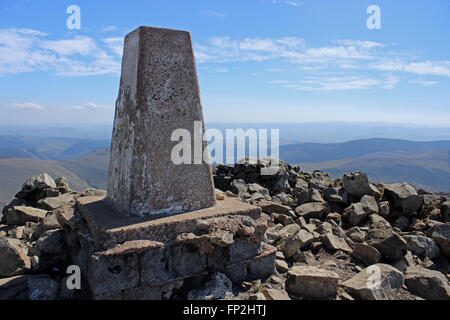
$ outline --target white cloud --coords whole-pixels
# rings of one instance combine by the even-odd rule
[[[301,38],[294,37],[272,38],[245,38],[241,40],[228,37],[214,37],[203,43],[197,45],[195,50],[198,63],[214,63],[263,62],[289,63],[290,70],[298,70],[305,74],[322,75],[322,78],[313,81],[284,84],[284,86],[297,90],[340,90],[361,89],[375,87],[387,89],[394,89],[400,81],[399,73],[441,76],[450,77],[450,61],[421,61],[416,57],[412,58],[404,53],[400,54],[393,51],[390,46],[379,42],[346,39],[333,41],[327,45],[311,47]],[[326,76],[330,71],[341,74],[342,79],[333,79]],[[367,76],[354,79],[352,75],[356,69],[359,73],[366,72]]]
[[[430,87],[431,86],[435,86],[439,84],[441,82],[434,81],[418,80],[410,80],[408,81],[409,83],[418,84],[424,86]]]
[[[348,76],[342,75],[344,76],[306,76],[301,80],[297,81],[277,80],[267,81],[271,84],[282,85],[283,87],[299,91],[331,91],[354,90],[376,88],[393,89],[399,82],[398,78],[391,76],[384,80],[380,80],[368,77]]]
[[[365,89],[376,86],[380,85],[380,82],[377,80],[369,78],[362,78],[351,76],[347,77],[306,77],[306,79],[294,82],[291,82],[283,85],[284,87],[296,90],[303,91],[340,91],[344,90]]]
[[[117,29],[117,27],[112,25],[108,26],[103,26],[102,28],[102,32],[107,32],[116,31]]]
[[[76,54],[84,55],[85,56],[97,50],[98,50],[97,46],[94,40],[88,37],[84,36],[77,36],[73,39],[51,40],[44,41],[39,45],[43,48],[48,50],[53,51],[62,56],[66,56]]]
[[[24,110],[37,110],[41,111],[46,109],[42,106],[38,104],[31,102],[26,102],[24,103],[14,103],[6,104],[3,106],[10,108]]]
[[[66,107],[69,109],[80,110],[98,110],[110,108],[108,106],[100,105],[96,104],[92,102],[88,102],[83,106],[78,105]]]
[[[103,42],[107,44],[112,51],[116,54],[120,56],[122,56],[123,52],[123,46],[124,42],[123,38],[117,37],[113,38],[107,38],[102,40]]]
[[[200,13],[200,14],[212,17],[220,18],[224,18],[228,16],[227,15],[223,13],[218,12],[213,10],[202,10]]]
[[[291,6],[297,7],[298,6],[302,6],[303,4],[303,2],[295,1],[286,1],[285,3]]]
[[[295,7],[302,6],[304,3],[300,1],[289,0],[285,1],[277,0],[272,0],[272,3],[277,4],[283,3],[288,5],[291,6]]]
[[[389,76],[384,82],[382,86],[383,88],[388,89],[394,89],[399,82],[401,80],[397,77],[391,76]]]
[[[414,62],[410,62],[403,60],[398,59],[392,60],[381,59],[378,63],[373,63],[370,67],[374,69],[389,71],[401,71],[415,74],[426,75],[430,75],[450,77],[450,61],[436,61]]]
[[[118,74],[120,71],[120,55],[118,55],[119,47],[115,38],[109,38],[99,42],[87,36],[76,36],[72,38],[62,39],[49,39],[49,34],[36,30],[11,28],[9,29],[0,29],[0,76],[25,72],[42,71],[47,71],[53,74],[68,76],[82,76],[106,74]]]

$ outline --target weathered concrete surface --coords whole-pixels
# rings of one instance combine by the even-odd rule
[[[103,197],[82,197],[77,200],[77,207],[85,219],[91,235],[98,246],[108,248],[116,244],[127,241],[143,239],[157,241],[170,241],[175,239],[179,233],[193,232],[199,228],[199,221],[216,217],[240,215],[255,219],[261,215],[261,209],[257,206],[248,204],[236,199],[227,197],[220,201],[213,207],[187,212],[180,214],[154,219],[142,217],[123,217],[117,211],[110,207]]]
[[[171,133],[177,129],[187,129],[194,138],[194,120],[204,123],[197,76],[190,33],[183,31],[146,27],[141,27],[126,36],[125,40],[119,96],[117,100],[111,149],[107,196],[107,200],[121,215],[132,216],[171,214],[210,207],[215,204],[214,189],[210,165],[204,162],[197,164],[185,164],[175,165],[171,160],[172,148],[180,142],[171,140]],[[191,153],[197,148],[192,141]],[[207,146],[207,142],[202,142],[203,151]]]
[[[276,248],[262,243],[267,226],[267,217],[261,214],[261,208],[245,203],[234,198],[225,197],[213,207],[156,219],[119,216],[101,197],[82,197],[77,200],[76,212],[69,226],[73,233],[75,243],[72,247],[71,254],[76,264],[82,267],[83,272],[86,276],[95,299],[138,298],[139,292],[150,292],[148,296],[157,299],[163,298],[165,286],[180,282],[215,271],[225,273],[234,283],[250,279],[266,278],[275,272]]]

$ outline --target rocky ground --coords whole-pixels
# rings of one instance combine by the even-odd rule
[[[270,278],[241,283],[233,283],[223,274],[215,273],[208,281],[180,298],[196,299],[305,300],[316,299],[349,300],[409,299],[450,299],[449,272],[450,242],[449,201],[447,197],[433,194],[405,183],[391,184],[374,184],[368,181],[366,174],[361,172],[348,173],[339,179],[332,179],[328,174],[318,171],[307,173],[282,161],[274,175],[262,175],[260,170],[270,166],[270,160],[263,160],[256,163],[245,160],[232,166],[220,165],[213,169],[217,197],[238,197],[244,201],[260,206],[269,224],[264,241],[278,248],[275,272]],[[45,173],[26,181],[14,200],[4,208],[0,226],[0,299],[89,299],[87,290],[68,290],[66,269],[70,264],[64,229],[73,215],[77,198],[89,195],[101,195],[106,191],[90,189],[82,193],[71,191],[65,177],[54,180]]]

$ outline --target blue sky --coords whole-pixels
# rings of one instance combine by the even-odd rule
[[[123,36],[142,25],[188,30],[192,33],[205,115],[208,122],[287,122],[374,121],[450,126],[450,1],[446,0],[385,0],[303,0],[299,1],[271,0],[89,0],[0,0],[0,124],[32,123],[49,125],[69,123],[111,124],[118,90]],[[81,10],[81,30],[69,30],[66,26],[68,5],[78,5]],[[366,9],[371,5],[378,5],[381,11],[381,29],[368,30]]]

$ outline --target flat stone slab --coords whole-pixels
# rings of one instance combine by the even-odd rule
[[[261,211],[260,207],[248,204],[234,198],[225,197],[225,199],[217,202],[215,206],[203,209],[191,211],[179,214],[157,218],[153,217],[126,217],[120,214],[114,209],[110,207],[104,197],[82,197],[77,200],[77,206],[86,221],[89,230],[95,241],[98,246],[106,249],[118,244],[134,240],[147,240],[165,242],[175,240],[179,234],[193,232],[198,229],[198,220],[233,215],[243,215],[256,219],[260,217]]]

